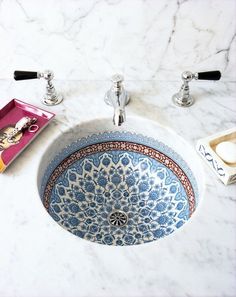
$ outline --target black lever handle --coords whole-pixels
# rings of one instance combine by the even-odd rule
[[[27,71],[23,71],[18,70],[14,71],[14,79],[17,80],[21,80],[34,79],[38,78],[38,72]]]
[[[198,79],[201,80],[220,80],[221,76],[221,72],[217,70],[217,71],[200,72],[198,74]]]

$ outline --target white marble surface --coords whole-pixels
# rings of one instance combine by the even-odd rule
[[[102,81],[56,81],[57,88],[65,93],[65,99],[62,105],[51,108],[58,116],[46,129],[14,162],[0,178],[0,239],[0,297],[7,297],[141,297],[234,297],[236,293],[236,232],[236,185],[224,186],[205,165],[206,189],[201,205],[189,223],[175,234],[157,242],[130,247],[113,247],[100,245],[77,238],[64,230],[53,221],[43,208],[37,192],[36,181],[37,172],[41,157],[53,139],[69,128],[86,120],[108,116],[112,117],[112,109],[103,103],[103,96],[110,84]],[[206,83],[196,82],[190,87],[197,102],[191,107],[186,109],[178,108],[172,105],[171,96],[179,87],[179,83],[148,81],[127,81],[126,86],[132,95],[132,100],[127,109],[127,116],[137,115],[154,120],[173,129],[187,140],[191,145],[195,145],[197,139],[235,126],[236,112],[236,84],[228,82]],[[44,81],[19,82],[0,80],[0,108],[13,97],[44,107],[40,102],[43,92]]]
[[[236,4],[234,0],[116,0],[40,0],[0,0],[0,38],[1,42],[0,53],[0,78],[12,78],[13,70],[42,70],[50,68],[54,70],[57,78],[62,79],[104,79],[117,72],[122,72],[127,79],[146,80],[152,79],[167,80],[178,80],[184,70],[198,71],[220,69],[223,73],[223,79],[229,81],[235,80],[236,54],[236,20],[235,16]]]

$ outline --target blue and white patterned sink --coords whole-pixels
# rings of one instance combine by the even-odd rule
[[[199,191],[196,178],[189,166],[178,153],[161,141],[145,135],[131,131],[116,130],[112,127],[106,130],[100,122],[101,128],[94,134],[86,132],[84,137],[80,138],[80,134],[77,141],[72,141],[71,135],[75,134],[76,128],[69,133],[70,137],[63,136],[70,144],[55,154],[50,163],[46,160],[42,160],[42,165],[39,171],[39,188],[40,196],[44,206],[52,218],[62,227],[79,237],[102,244],[111,245],[134,245],[153,241],[169,235],[186,223],[194,212],[199,202]],[[156,125],[157,130],[153,129],[158,137],[158,128],[164,136],[170,135],[169,141],[179,139],[167,130]],[[54,143],[50,149],[50,156],[58,145]],[[78,126],[77,130],[82,134],[83,129]],[[183,147],[186,152],[186,143],[183,143]],[[48,151],[44,158],[48,159]],[[154,123],[150,122],[153,128]]]

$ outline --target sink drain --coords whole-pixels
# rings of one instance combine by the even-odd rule
[[[109,222],[111,225],[121,227],[127,224],[128,218],[128,217],[125,212],[119,211],[115,211],[111,213],[109,217]]]

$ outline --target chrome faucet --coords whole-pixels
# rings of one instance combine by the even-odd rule
[[[122,84],[122,83],[124,79],[122,75],[116,74],[111,77],[111,80],[113,84],[111,88],[107,91],[105,95],[105,99],[104,99],[106,103],[107,104],[114,107],[114,112],[113,121],[114,125],[119,126],[124,122],[126,117],[125,114],[125,107],[129,102],[130,98],[128,93],[124,88]]]
[[[189,86],[189,82],[193,80],[193,79],[198,80],[219,80],[221,77],[221,72],[217,70],[215,71],[199,72],[193,73],[189,71],[187,71],[183,72],[181,78],[182,76],[183,83],[178,93],[174,94],[172,97],[172,101],[173,101],[175,105],[182,107],[187,107],[191,106],[194,102],[193,98],[190,94]]]
[[[46,89],[46,93],[43,99],[42,98],[42,103],[48,106],[53,106],[58,104],[62,102],[63,98],[62,94],[56,92],[55,88],[51,80],[55,77],[54,76],[53,72],[50,70],[46,70],[43,72],[28,71],[16,70],[14,73],[14,79],[16,80],[20,80],[37,79],[44,78],[47,82]]]

